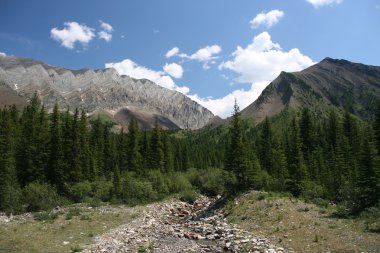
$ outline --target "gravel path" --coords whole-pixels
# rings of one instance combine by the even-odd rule
[[[205,197],[201,197],[194,204],[190,204],[176,200],[169,201],[148,205],[143,214],[138,218],[129,223],[112,230],[96,238],[94,244],[88,246],[83,252],[88,253],[100,253],[105,252],[109,253],[120,252],[188,252],[251,252],[280,253],[285,252],[283,248],[277,248],[264,238],[258,238],[251,234],[240,229],[235,225],[227,223],[222,211],[217,209],[212,208],[217,200]]]

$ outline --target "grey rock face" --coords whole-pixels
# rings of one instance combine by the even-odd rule
[[[186,96],[178,92],[166,89],[146,79],[141,79],[137,80],[127,76],[121,75],[114,69],[107,69],[93,70],[89,69],[75,70],[70,70],[60,67],[55,67],[30,59],[24,59],[6,56],[0,56],[0,81],[5,83],[20,95],[29,98],[37,90],[46,108],[51,109],[57,100],[61,108],[68,108],[72,110],[76,108],[83,109],[89,113],[99,110],[105,110],[114,115],[120,110],[124,108],[134,108],[167,118],[181,128],[197,129],[206,125],[214,116],[211,112]]]

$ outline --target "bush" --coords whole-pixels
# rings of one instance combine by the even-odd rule
[[[193,204],[197,198],[197,193],[195,191],[191,190],[188,190],[181,192],[179,198],[180,200],[188,203]]]
[[[43,211],[45,212],[41,212],[33,214],[33,218],[38,221],[47,221],[52,222],[56,219],[58,218],[58,213],[54,213]]]
[[[167,176],[162,174],[159,170],[148,171],[147,179],[150,181],[155,192],[157,192],[160,197],[163,197],[169,194],[169,187],[170,181]]]
[[[170,184],[169,188],[171,193],[179,193],[185,191],[191,190],[192,189],[192,185],[187,178],[185,174],[181,173],[175,173],[170,176]]]
[[[48,210],[60,204],[61,202],[59,197],[55,188],[45,183],[41,184],[42,183],[29,183],[23,190],[24,202],[27,206],[27,211],[39,211]]]
[[[19,188],[13,187],[9,185],[6,185],[2,187],[4,191],[0,197],[0,209],[6,213],[7,214],[17,214],[21,213],[25,211],[24,208],[22,201],[22,192]]]
[[[187,176],[192,185],[196,187],[202,194],[210,196],[214,196],[221,195],[225,192],[225,188],[226,174],[222,169],[216,168],[207,168],[209,169],[202,170],[192,169],[188,171]]]
[[[109,201],[111,198],[111,194],[113,186],[112,182],[110,181],[106,181],[105,179],[101,179],[91,183],[92,192],[91,197],[95,199],[96,200],[105,201]]]
[[[154,190],[151,183],[150,182],[141,180],[134,177],[131,173],[127,174],[127,178],[124,185],[123,196],[123,201],[128,204],[133,205],[145,203],[156,200],[157,198],[157,194]]]
[[[92,189],[91,183],[88,181],[82,181],[84,182],[80,182],[73,185],[69,188],[69,191],[74,201],[78,203],[79,202],[85,202],[90,197]]]

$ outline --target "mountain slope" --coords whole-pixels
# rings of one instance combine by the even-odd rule
[[[273,116],[288,107],[300,107],[304,106],[315,107],[326,105],[348,110],[361,118],[368,119],[372,117],[374,113],[376,103],[380,97],[380,67],[354,63],[344,60],[339,60],[326,58],[319,63],[299,72],[291,73],[282,72],[274,81],[267,86],[257,100],[243,110],[242,115],[246,118],[253,118],[258,123],[262,121],[266,116]]]
[[[0,80],[24,97],[29,99],[36,90],[47,108],[51,109],[57,101],[62,109],[68,108],[72,110],[76,108],[84,109],[89,113],[95,113],[99,111],[106,111],[114,116],[120,111],[126,108],[130,111],[137,107],[136,115],[143,114],[147,121],[153,121],[157,117],[165,120],[167,128],[184,128],[197,129],[206,125],[214,116],[211,112],[181,93],[164,88],[146,79],[137,80],[127,76],[119,75],[115,69],[107,69],[93,70],[89,69],[75,70],[70,70],[60,67],[54,67],[32,59],[23,59],[14,57],[0,56]],[[123,124],[126,122],[118,122]]]

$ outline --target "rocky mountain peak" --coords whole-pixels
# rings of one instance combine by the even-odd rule
[[[214,116],[210,111],[181,93],[164,88],[146,79],[136,79],[123,75],[119,75],[117,71],[111,68],[94,70],[90,69],[71,70],[61,67],[52,66],[32,59],[6,56],[0,58],[0,81],[28,100],[36,90],[40,96],[46,108],[51,109],[57,101],[61,108],[68,108],[72,111],[76,108],[83,109],[90,114],[99,111],[107,112],[114,117],[117,113],[121,113],[127,109],[136,115],[143,114],[146,121],[142,125],[146,126],[153,125],[155,118],[166,119],[162,122],[169,122],[168,127],[197,129],[206,125]],[[118,117],[129,121],[129,117]],[[127,122],[117,122],[123,125]]]
[[[375,107],[374,104],[380,99],[380,67],[354,63],[346,60],[329,58],[327,57],[319,63],[299,72],[289,73],[283,72],[272,82],[267,86],[257,100],[242,111],[242,115],[247,118],[254,118],[257,123],[261,122],[266,116],[273,116],[288,107],[300,107],[304,106],[313,107],[317,107],[323,104],[341,109],[347,109],[351,112],[359,116],[367,119],[373,116]]]

